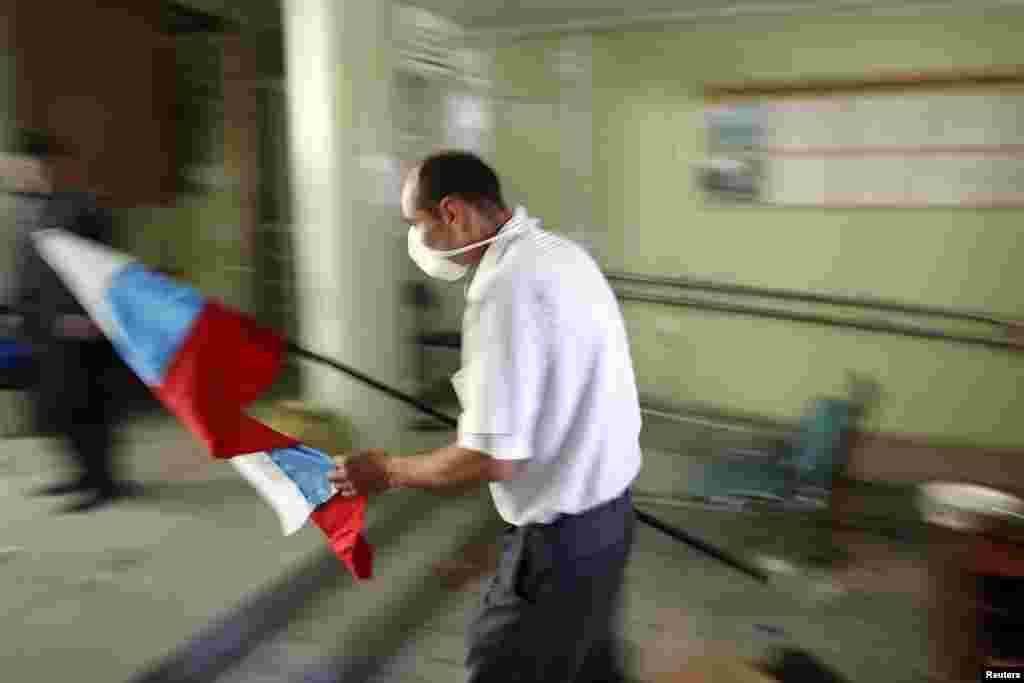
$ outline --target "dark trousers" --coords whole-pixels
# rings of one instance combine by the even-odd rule
[[[115,484],[111,455],[113,428],[113,403],[107,380],[113,361],[113,351],[106,341],[64,341],[52,344],[41,359],[41,374],[36,396],[39,427],[45,433],[63,436],[67,441],[80,474],[81,483],[103,492],[113,492]]]
[[[628,492],[617,499],[579,515],[565,516],[552,524],[507,528],[503,538],[503,553],[498,567],[469,626],[467,666],[469,683],[520,682],[543,683],[624,682],[619,623],[624,572],[633,541],[635,518]]]

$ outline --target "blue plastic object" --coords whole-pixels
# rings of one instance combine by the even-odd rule
[[[30,367],[33,359],[32,351],[27,345],[11,340],[0,340],[0,370],[16,370]]]
[[[825,398],[814,401],[810,411],[801,421],[797,442],[784,450],[778,457],[716,458],[693,471],[687,486],[690,496],[707,499],[722,498],[734,498],[787,500],[793,497],[800,488],[806,487],[827,492],[831,490],[834,473],[843,465],[845,454],[845,436],[852,426],[853,405],[847,400]]]

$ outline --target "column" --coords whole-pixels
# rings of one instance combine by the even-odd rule
[[[311,349],[334,358],[390,385],[399,384],[406,344],[399,334],[399,285],[410,273],[405,234],[399,216],[399,187],[389,103],[393,69],[393,4],[387,0],[285,0],[283,7],[295,261],[300,343]],[[331,369],[304,363],[303,378],[308,400],[351,419],[356,446],[396,447],[406,407]]]

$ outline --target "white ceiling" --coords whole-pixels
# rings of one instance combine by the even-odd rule
[[[499,0],[406,0],[407,2],[450,19],[470,31],[489,33],[526,33],[550,30],[615,28],[633,24],[657,25],[687,21],[697,22],[725,17],[792,16],[796,17],[817,14],[877,12],[917,13],[949,11],[975,13],[996,9],[1024,7],[1024,0],[521,0],[514,2]]]
[[[591,22],[621,21],[654,14],[659,14],[715,10],[740,4],[749,5],[780,4],[778,0],[549,0],[521,0],[517,2],[506,2],[502,0],[410,0],[410,3],[451,19],[465,28],[478,30],[503,29]],[[813,0],[801,0],[806,3],[814,4]]]
[[[397,0],[429,11],[453,21],[471,32],[511,32],[559,29],[611,27],[633,23],[670,23],[683,20],[697,21],[725,16],[804,15],[818,13],[876,11],[900,8],[911,12],[955,9],[970,12],[977,12],[1000,7],[1023,7],[1024,0],[519,0],[515,3],[504,0]],[[280,0],[247,0],[243,3],[232,0],[180,0],[185,4],[217,14],[232,17],[250,25],[269,26],[280,22]]]

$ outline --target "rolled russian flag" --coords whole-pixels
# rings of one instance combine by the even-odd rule
[[[362,533],[366,498],[342,498],[324,475],[334,467],[330,457],[264,425],[242,411],[270,385],[281,366],[286,344],[280,335],[246,315],[202,296],[198,291],[147,269],[128,255],[60,229],[38,231],[31,235],[43,259],[53,268],[111,342],[121,357],[178,419],[207,446],[214,457],[228,460],[274,509],[287,536],[295,532],[311,517],[327,536],[334,551],[358,578],[368,578],[372,572],[372,550]]]

